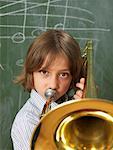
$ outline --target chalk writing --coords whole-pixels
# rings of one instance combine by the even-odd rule
[[[26,0],[22,0],[14,1],[10,0],[10,1],[3,0],[1,1],[5,3],[0,8],[0,10],[4,11],[1,14],[0,12],[0,17],[4,18],[7,17],[7,18],[14,17],[14,20],[16,16],[20,21],[17,21],[17,24],[15,21],[8,24],[4,24],[4,23],[0,25],[0,29],[5,28],[13,29],[13,28],[18,30],[18,32],[12,33],[8,34],[10,35],[5,35],[5,34],[0,36],[0,39],[11,39],[13,43],[22,43],[26,40],[24,39],[31,39],[38,35],[42,32],[48,29],[55,28],[61,29],[69,31],[86,31],[93,32],[97,31],[102,33],[103,32],[110,32],[109,26],[108,28],[101,27],[95,26],[93,28],[93,25],[95,25],[95,14],[90,10],[83,8],[79,6],[77,8],[76,4],[75,6],[69,4],[69,0],[48,0],[45,2],[40,2],[40,3],[36,1],[34,2]],[[92,27],[76,27],[76,24],[75,24],[68,26],[70,27],[66,26],[67,20],[73,21],[77,20],[75,21],[81,22],[81,24],[87,23],[91,24],[88,26],[92,25]],[[27,17],[29,20],[29,17],[32,17],[37,20],[44,20],[41,22],[46,22],[44,23],[38,23],[38,21],[37,21],[32,24],[27,21]],[[50,18],[53,18],[57,20],[55,24],[53,22],[52,26],[48,25]],[[88,39],[87,35],[86,37],[75,37],[82,40],[84,40]],[[57,14],[55,14],[50,11],[51,9],[55,9],[56,13]],[[90,37],[94,40],[98,41],[100,39],[92,37]],[[60,9],[64,10],[63,13],[61,12],[58,13],[59,9],[62,10]],[[36,14],[36,10],[40,9],[41,10],[37,13]],[[30,30],[30,33],[28,34],[25,33],[29,30]],[[80,13],[82,13],[82,16],[76,15]],[[69,13],[71,12],[76,12],[75,14]],[[90,16],[89,18],[86,16]],[[78,0],[74,0],[76,1]],[[42,8],[43,6],[43,10]],[[42,9],[42,13],[41,11]]]

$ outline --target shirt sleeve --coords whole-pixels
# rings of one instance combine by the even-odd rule
[[[11,132],[11,136],[13,144],[13,146],[14,150],[30,150],[32,137],[35,129],[36,129],[37,124],[38,126],[39,118],[36,119],[32,117],[30,119],[30,115],[29,115],[26,113],[22,114],[24,113],[21,113],[17,115],[14,121]],[[34,119],[31,119],[32,118]]]

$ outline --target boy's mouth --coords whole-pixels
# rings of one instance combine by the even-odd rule
[[[50,88],[46,90],[44,96],[45,94],[46,99],[56,100],[56,90]]]

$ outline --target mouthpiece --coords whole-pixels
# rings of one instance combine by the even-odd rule
[[[55,94],[56,92],[57,91],[50,88],[45,91],[45,95],[46,99],[52,98]]]

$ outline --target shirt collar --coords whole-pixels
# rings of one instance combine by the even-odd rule
[[[32,89],[31,92],[30,97],[31,101],[40,111],[41,112],[43,108],[46,101],[45,100],[36,90]],[[58,105],[56,102],[52,102],[51,105],[51,109]]]

